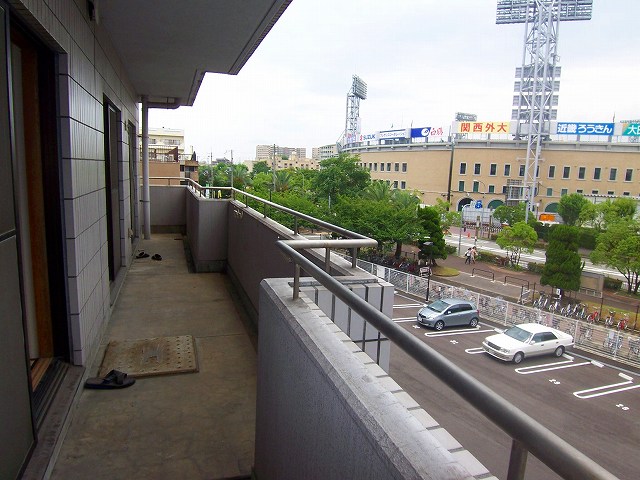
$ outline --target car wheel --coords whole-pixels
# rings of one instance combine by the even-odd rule
[[[563,346],[559,346],[555,349],[554,354],[557,357],[561,357],[564,353],[564,348]]]
[[[522,352],[518,352],[514,355],[513,359],[513,363],[517,364],[521,363],[524,358],[524,354]]]
[[[469,326],[474,328],[477,327],[478,323],[478,319],[476,318],[472,318],[470,322]]]
[[[434,326],[435,330],[440,331],[444,328],[444,322],[442,321],[437,321]]]

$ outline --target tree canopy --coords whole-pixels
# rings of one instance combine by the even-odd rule
[[[441,213],[434,207],[426,206],[428,207],[418,208],[418,221],[424,231],[424,238],[433,243],[432,247],[432,257],[434,261],[433,263],[435,266],[435,259],[439,258],[443,260],[447,258],[446,244],[440,221]]]
[[[548,245],[546,253],[546,260],[540,280],[541,284],[548,285],[565,290],[577,291],[580,287],[580,279],[584,265],[578,253],[578,228],[572,226],[559,224],[555,226],[551,231]]]
[[[565,224],[569,226],[574,226],[578,224],[581,211],[589,202],[583,195],[576,193],[566,195],[562,196],[558,205],[558,213],[562,218]]]
[[[509,227],[504,227],[497,237],[496,242],[500,247],[508,252],[509,260],[512,265],[519,265],[520,257],[522,252],[532,253],[538,238],[537,234],[533,228],[524,221],[520,221]]]
[[[313,187],[318,195],[327,198],[337,199],[338,196],[353,195],[362,191],[370,184],[370,172],[359,165],[359,157],[342,153],[337,157],[330,158],[320,162],[320,170],[313,180]]]
[[[636,220],[622,217],[619,221],[612,224],[596,238],[596,247],[589,257],[594,264],[603,264],[616,269],[627,279],[628,293],[637,293],[640,285],[640,223]]]

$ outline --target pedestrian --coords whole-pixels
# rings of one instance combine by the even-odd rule
[[[471,250],[471,262],[475,264],[478,253],[476,248],[474,245]]]
[[[469,264],[471,263],[472,249],[469,247],[467,251],[465,253],[465,264]]]

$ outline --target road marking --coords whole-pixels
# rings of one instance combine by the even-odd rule
[[[620,408],[625,411],[629,410],[629,407],[628,407],[623,404],[617,404],[616,407],[619,408]]]
[[[630,376],[620,373],[619,374],[620,377],[626,380],[626,381],[618,383],[606,385],[589,389],[574,392],[573,395],[581,399],[587,399],[596,397],[615,393],[633,389],[640,387],[640,384],[637,385],[633,385],[633,380]],[[590,393],[592,392],[598,392],[596,393]],[[615,388],[620,387],[622,388]]]
[[[557,362],[540,365],[536,365],[532,366],[516,368],[515,371],[516,373],[524,375],[538,373],[555,370],[574,367],[587,365],[591,365],[591,362],[573,363],[573,359]]]
[[[472,330],[468,329],[462,330],[449,330],[445,333],[439,332],[428,332],[423,335],[430,337],[438,337],[445,336],[460,335],[491,332],[494,330],[479,330],[479,326]]]
[[[465,349],[465,353],[471,354],[473,354],[471,355],[484,353],[484,349],[481,347],[475,347],[477,348],[473,348]]]
[[[407,300],[411,300],[412,302],[416,302],[416,300],[415,298],[406,296],[396,292],[395,295],[400,298],[407,299]]]
[[[404,323],[412,321],[415,322],[417,321],[415,316],[413,317],[403,317],[392,320],[395,322],[393,323]]]
[[[393,307],[394,309],[413,308],[421,307],[424,305],[422,304],[401,304],[397,305],[394,305]]]

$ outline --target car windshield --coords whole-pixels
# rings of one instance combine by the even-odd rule
[[[428,305],[427,308],[434,311],[439,313],[443,311],[448,307],[449,307],[449,304],[441,300],[438,300]]]
[[[504,334],[521,342],[527,341],[531,335],[531,333],[519,327],[515,326],[505,331]]]

